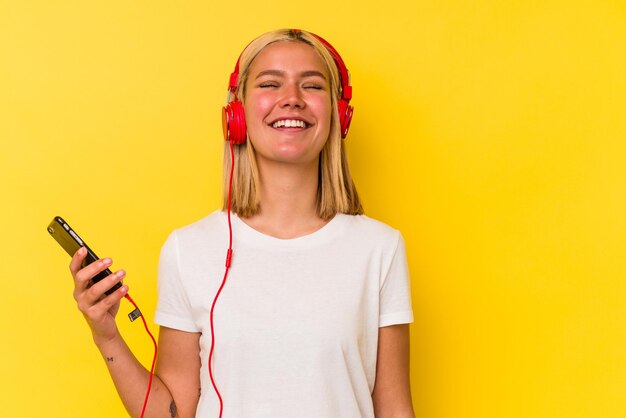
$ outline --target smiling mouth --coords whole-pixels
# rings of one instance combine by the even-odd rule
[[[296,119],[282,119],[274,122],[270,125],[274,128],[307,128],[311,126],[311,125],[306,122],[302,120]]]

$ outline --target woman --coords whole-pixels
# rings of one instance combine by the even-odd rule
[[[341,137],[347,132],[352,109],[347,105],[351,93],[346,68],[332,47],[316,35],[300,30],[278,30],[257,38],[244,50],[231,79],[229,104],[225,109],[225,209],[172,233],[163,247],[159,269],[159,300],[155,321],[160,325],[159,356],[146,417],[215,417],[221,414],[221,400],[225,417],[413,417],[408,372],[408,324],[412,321],[404,245],[400,233],[364,215],[350,176]],[[112,264],[109,258],[80,269],[84,251],[78,251],[69,265],[75,280],[75,295],[128,412],[139,417],[149,375],[129,350],[117,330],[114,319],[121,298],[129,291],[125,285],[107,297],[104,292],[125,277],[122,269],[91,287],[89,279]],[[219,294],[224,274],[224,257],[229,244],[229,206],[232,210],[233,254],[227,281]],[[231,203],[228,197],[231,157],[234,162]],[[211,385],[213,377],[220,395]]]

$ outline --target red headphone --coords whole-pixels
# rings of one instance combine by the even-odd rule
[[[235,144],[241,144],[245,143],[247,136],[247,132],[244,109],[242,102],[236,96],[236,91],[239,78],[239,67],[241,55],[237,61],[234,71],[230,77],[228,91],[236,98],[222,108],[222,122],[224,139]],[[353,113],[353,107],[348,104],[352,97],[352,88],[350,84],[349,72],[344,63],[341,57],[332,45],[319,36],[309,32],[307,32],[321,42],[332,56],[339,71],[341,86],[341,96],[338,102],[338,106],[341,136],[342,139],[346,137],[350,124]],[[292,32],[300,32],[300,30],[292,29]]]

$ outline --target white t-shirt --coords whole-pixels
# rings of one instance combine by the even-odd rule
[[[215,307],[214,320],[216,345],[213,357],[213,372],[224,403],[224,418],[331,418],[374,417],[371,395],[375,381],[378,335],[378,328],[394,324],[409,323],[413,321],[404,241],[399,232],[369,217],[338,214],[326,225],[312,234],[293,239],[278,239],[258,232],[233,215],[233,258],[227,281]],[[201,394],[196,417],[218,417],[219,404],[210,382],[207,365],[211,339],[209,318],[211,303],[222,280],[229,237],[226,213],[218,211],[195,223],[174,231],[163,246],[159,267],[159,297],[155,321],[158,325],[190,332],[201,332]]]

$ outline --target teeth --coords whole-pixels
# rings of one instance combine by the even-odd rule
[[[305,128],[305,122],[301,120],[280,120],[275,122],[272,126],[275,128],[286,127],[288,128],[293,127]]]

